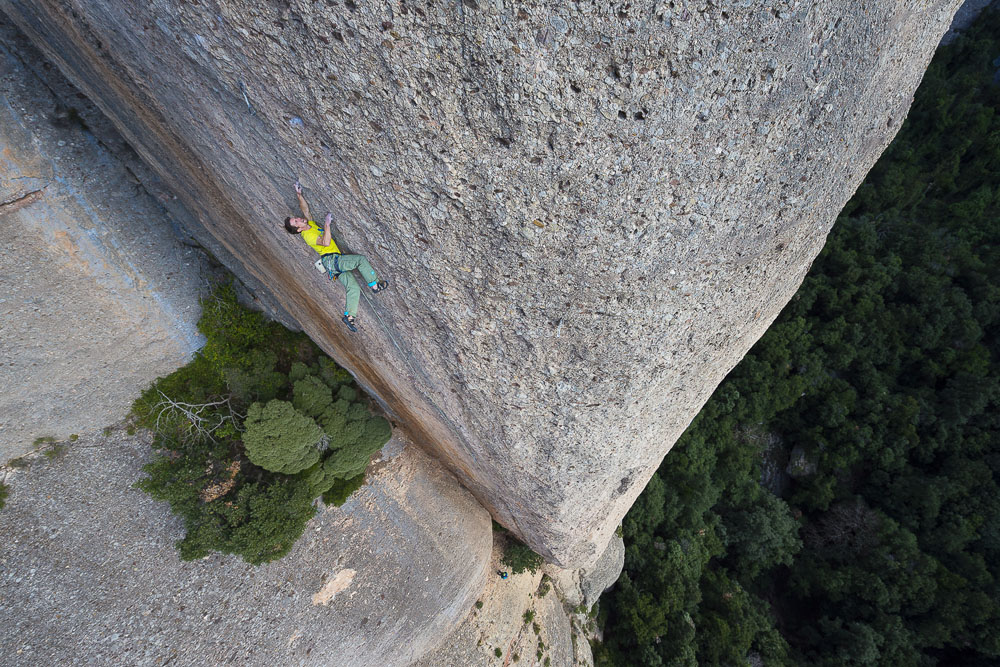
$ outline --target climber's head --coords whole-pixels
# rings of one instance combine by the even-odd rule
[[[284,227],[289,234],[297,234],[309,228],[308,221],[303,218],[297,217],[289,217],[285,219]]]

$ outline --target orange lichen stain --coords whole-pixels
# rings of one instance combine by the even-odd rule
[[[78,247],[69,236],[67,232],[61,230],[57,230],[52,234],[55,238],[55,247],[63,252],[72,258],[76,256],[79,251]]]

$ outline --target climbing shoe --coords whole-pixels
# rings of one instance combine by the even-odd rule
[[[388,281],[383,280],[378,282],[374,285],[368,285],[373,292],[378,293],[386,289],[389,285]]]
[[[355,318],[346,315],[342,317],[342,320],[352,332],[357,332],[357,329],[355,325]]]

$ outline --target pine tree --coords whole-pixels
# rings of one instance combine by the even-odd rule
[[[248,457],[253,463],[273,472],[292,474],[300,472],[318,462],[321,456],[318,446],[323,439],[323,432],[313,419],[297,411],[291,403],[275,399],[262,406],[259,402],[251,405],[246,418],[243,442]]]

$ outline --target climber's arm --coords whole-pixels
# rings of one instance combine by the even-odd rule
[[[319,245],[326,246],[331,245],[332,241],[332,235],[330,227],[332,219],[332,213],[327,212],[324,227],[324,232],[321,240]]]
[[[300,208],[306,220],[311,220],[311,216],[308,205],[302,193],[302,188],[298,181],[296,181],[295,188]]]

